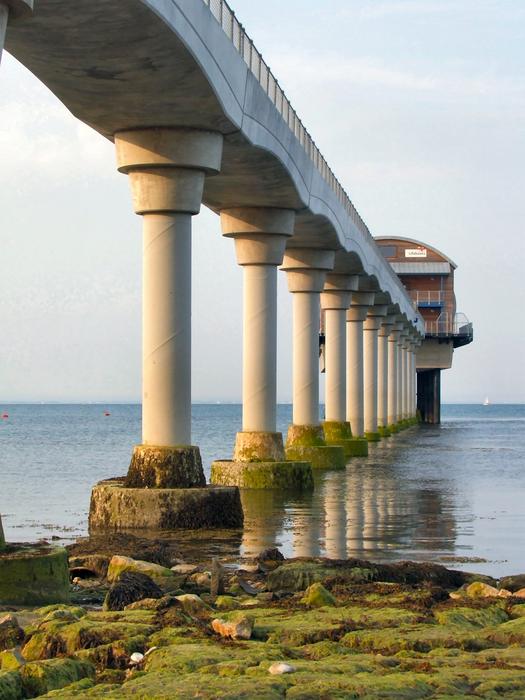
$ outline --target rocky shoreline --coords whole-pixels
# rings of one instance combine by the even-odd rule
[[[362,698],[455,700],[463,697],[524,699],[525,695],[525,576],[508,577],[500,581],[431,564],[379,564],[358,560],[298,559],[284,560],[277,550],[268,550],[253,560],[180,561],[175,547],[166,541],[149,541],[117,535],[109,538],[80,541],[68,548],[72,583],[71,602],[34,609],[7,608],[0,604],[0,700],[22,700],[26,698],[138,698],[147,699],[224,698],[303,699]]]

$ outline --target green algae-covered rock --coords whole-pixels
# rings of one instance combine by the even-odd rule
[[[6,650],[0,653],[0,671],[17,671],[24,665],[25,661],[21,654],[20,650],[17,648]]]
[[[129,557],[114,555],[109,564],[107,578],[112,583],[117,581],[124,572],[130,572],[143,574],[150,577],[155,583],[165,590],[172,590],[178,587],[184,577],[177,577],[172,570],[155,563],[133,559]]]
[[[387,629],[359,630],[350,632],[343,637],[341,642],[350,648],[368,652],[380,653],[386,655],[393,655],[404,650],[410,650],[425,653],[437,647],[473,650],[479,650],[489,647],[490,643],[481,636],[477,630],[462,630],[455,626],[445,626],[434,624],[418,624],[414,625],[403,625]]]
[[[64,624],[57,621],[45,624],[40,631],[36,632],[26,644],[22,651],[24,658],[32,661],[54,657],[58,654],[72,654],[81,649],[90,648],[124,639],[139,636],[148,636],[156,630],[155,626],[146,624],[126,622],[99,622],[90,619],[86,616],[76,623]]]
[[[331,593],[320,583],[318,582],[313,584],[306,589],[304,597],[300,601],[308,607],[314,607],[316,608],[326,606],[334,606],[338,603]]]
[[[313,562],[291,562],[282,565],[268,574],[267,587],[269,591],[285,591],[296,592],[304,590],[313,584],[325,582],[328,578],[336,576],[347,583],[357,584],[373,580],[377,576],[377,571],[372,565],[368,568],[354,566],[333,568],[326,565]]]
[[[254,679],[248,676],[229,677],[225,678],[217,673],[204,673],[194,674],[180,678],[170,673],[151,673],[126,683],[113,697],[131,697],[160,700],[187,700],[191,698],[198,698],[202,700],[255,700],[283,700],[287,682],[282,680],[283,676],[277,677],[271,676]],[[111,693],[105,697],[112,698]]]
[[[211,609],[198,595],[192,594],[184,594],[175,597],[175,598],[183,608],[184,612],[191,616],[197,616],[208,615],[211,613]]]
[[[63,548],[52,548],[24,547],[13,551],[8,550],[0,554],[0,604],[24,606],[31,606],[52,603],[68,602],[70,598],[70,589],[68,559],[67,551]]]
[[[64,688],[58,690],[54,690],[41,697],[44,698],[59,698],[62,700],[68,700],[82,698],[88,696],[95,697],[87,691],[95,687],[95,682],[89,678],[85,678]],[[104,692],[104,688],[99,685],[99,690],[101,694],[100,698]],[[108,688],[106,687],[106,693]]]
[[[239,607],[240,603],[239,600],[232,596],[226,595],[220,595],[215,599],[214,603],[214,607],[219,610],[234,610]]]
[[[455,607],[444,610],[439,610],[434,613],[436,620],[443,625],[458,625],[462,627],[487,627],[501,624],[508,621],[509,617],[503,608],[497,605],[493,605],[486,608]]]
[[[107,644],[97,646],[93,648],[79,650],[74,656],[79,659],[86,661],[94,665],[99,672],[103,671],[108,668],[117,669],[126,669],[129,665],[130,655],[136,652],[144,653],[148,645],[146,636],[141,635],[120,640]]]
[[[95,670],[92,664],[75,659],[52,659],[46,661],[27,663],[19,671],[24,691],[27,697],[35,697],[56,689],[60,689],[84,678],[94,678]]]
[[[21,700],[24,696],[21,677],[18,671],[9,671],[7,672],[0,672],[0,700]]]

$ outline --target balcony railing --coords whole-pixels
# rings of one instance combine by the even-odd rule
[[[444,311],[435,321],[425,321],[425,333],[427,337],[440,337],[473,338],[473,325],[463,313],[452,314]]]
[[[298,116],[277,80],[232,10],[225,0],[201,0],[209,9],[246,63],[251,72],[256,78],[264,91],[301,144],[305,151],[313,162],[323,178],[334,192],[353,222],[363,234],[372,238],[369,230],[352,203],[346,192],[337,179]]]
[[[446,296],[445,292],[438,290],[433,291],[425,290],[407,290],[414,303],[415,308],[438,308],[444,306],[446,302]]]

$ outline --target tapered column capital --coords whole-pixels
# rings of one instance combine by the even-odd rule
[[[335,251],[319,249],[305,248],[293,248],[286,251],[281,269],[287,273],[288,288],[291,293],[303,292],[310,293],[320,293],[323,289],[325,282],[327,272],[333,269],[335,258]]]
[[[238,265],[266,265],[277,266],[282,264],[287,239],[293,235],[295,220],[295,211],[286,209],[255,207],[228,208],[221,211],[221,224],[223,236],[234,239]]]
[[[321,294],[321,307],[323,311],[332,310],[346,311],[350,305],[351,299],[351,292],[339,290],[326,290],[326,286],[324,291]]]
[[[152,128],[129,130],[118,132],[114,135],[116,150],[118,171],[129,175],[132,191],[134,211],[141,215],[155,213],[177,212],[195,214],[199,212],[201,204],[206,173],[216,173],[220,168],[223,140],[222,135],[215,132],[178,128]]]
[[[369,309],[374,304],[375,294],[374,292],[365,292],[360,291],[352,293],[351,305],[346,314],[346,320],[350,322],[363,322],[367,317]]]
[[[334,273],[327,274],[325,285],[325,291],[343,291],[354,292],[358,290],[359,278],[357,275],[353,275]]]
[[[388,315],[381,320],[381,325],[379,331],[379,337],[389,337],[392,329],[395,324],[395,317],[391,315]]]
[[[381,326],[381,317],[366,316],[368,317],[364,320],[363,327],[363,331],[367,332],[369,331],[373,331],[377,332]]]

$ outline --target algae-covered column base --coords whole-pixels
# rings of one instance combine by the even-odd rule
[[[336,445],[327,445],[319,418],[319,345],[320,293],[324,285],[327,271],[333,268],[335,253],[329,250],[294,248],[287,251],[282,268],[287,274],[288,287],[293,299],[293,420],[288,430],[285,450],[287,459],[309,461],[314,468],[333,469],[345,469],[346,461],[343,449]]]
[[[220,215],[223,235],[234,239],[237,261],[243,268],[243,403],[242,429],[236,436],[233,459],[214,461],[211,470],[211,480],[213,484],[232,485],[247,488],[271,488],[300,490],[314,488],[310,462],[286,460],[282,436],[276,429],[276,364],[277,342],[277,267],[282,263],[287,239],[293,234],[296,213],[292,210],[252,207],[223,210]]]

